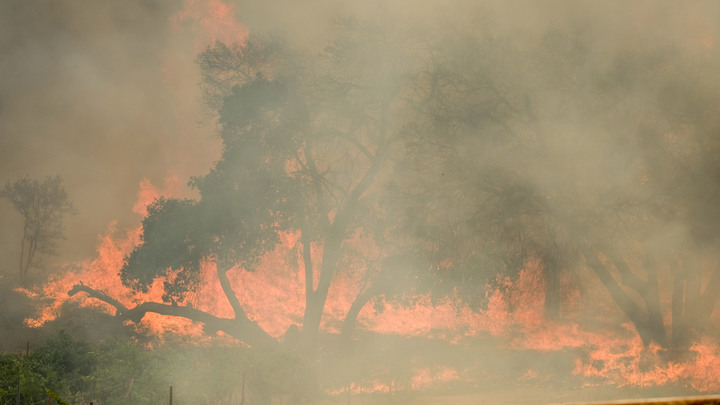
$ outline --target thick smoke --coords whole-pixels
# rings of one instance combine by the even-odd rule
[[[11,1],[0,4],[0,77],[0,180],[4,183],[25,175],[40,177],[57,174],[64,178],[66,188],[82,215],[67,221],[69,242],[63,244],[61,260],[80,260],[92,254],[99,236],[111,221],[118,219],[123,227],[135,223],[138,218],[132,211],[140,182],[146,178],[162,188],[166,178],[175,176],[181,184],[209,167],[217,153],[211,128],[200,126],[196,68],[194,64],[195,33],[171,21],[171,17],[181,9],[180,4],[135,1],[119,3],[106,1],[94,2]],[[14,258],[17,235],[22,230],[16,226],[2,227],[3,254]],[[3,200],[3,223],[14,224],[17,214],[8,210]]]
[[[561,220],[549,224],[525,222],[529,250],[552,252],[542,259],[559,265],[589,304],[607,305],[610,323],[627,320],[580,257],[594,255],[573,245],[580,230],[594,247],[613,239],[631,252],[637,242],[648,255],[663,259],[658,272],[670,278],[673,259],[706,270],[716,258],[717,230],[717,163],[694,158],[703,147],[677,134],[718,131],[720,124],[708,114],[718,102],[719,79],[710,74],[717,57],[720,28],[720,2],[512,1],[336,2],[327,0],[295,1],[191,1],[171,4],[140,1],[94,2],[10,1],[0,7],[0,183],[23,175],[60,174],[81,214],[68,220],[68,236],[58,263],[90,257],[108,224],[118,219],[120,228],[137,225],[139,217],[132,208],[144,178],[161,188],[175,188],[174,196],[192,195],[184,185],[192,176],[203,176],[219,157],[216,124],[203,110],[196,56],[212,39],[188,10],[220,12],[207,5],[222,6],[253,35],[282,37],[288,47],[313,58],[332,42],[342,18],[353,17],[390,32],[403,33],[404,56],[381,54],[382,61],[392,60],[398,68],[419,69],[430,59],[423,44],[447,43],[447,49],[434,50],[433,58],[468,76],[486,75],[508,100],[505,113],[522,117],[492,126],[469,118],[457,125],[446,156],[436,150],[413,150],[418,161],[404,164],[425,172],[419,183],[440,179],[423,203],[437,211],[415,213],[417,233],[422,233],[426,217],[446,222],[467,222],[483,193],[469,190],[472,183],[493,186],[482,177],[489,173],[513,174],[498,181],[518,181],[518,199],[506,201],[546,209]],[[482,366],[514,376],[526,369],[571,374],[573,352],[527,359],[526,352],[502,352],[478,347],[482,360],[463,358],[466,349],[432,342],[419,349],[435,351],[440,365],[453,361],[467,368]],[[0,237],[1,273],[14,273],[19,218],[4,200],[0,204]],[[370,339],[350,360],[359,364],[369,352],[391,369],[393,361],[415,361],[414,349],[391,337],[381,343],[391,345],[378,352]],[[476,228],[466,225],[453,230],[456,240],[444,234],[448,257],[454,249],[472,264]],[[624,235],[626,225],[649,216],[672,218]],[[433,137],[432,128],[440,120],[419,120],[408,126],[422,136]],[[639,211],[619,209],[606,215],[588,212],[615,202],[621,207],[637,204]],[[478,140],[478,134],[512,134],[507,143]],[[366,376],[337,360],[338,375]],[[481,105],[484,90],[467,98],[467,105]],[[705,128],[693,128],[683,120],[695,115]],[[540,203],[523,201],[523,193],[544,198]],[[420,79],[418,94],[429,89],[429,79]],[[629,292],[629,301],[642,303],[642,296]],[[638,203],[657,195],[663,196],[647,206]],[[243,30],[236,30],[236,41],[245,41]],[[671,257],[670,251],[683,251],[683,258]],[[668,311],[670,296],[659,298]],[[489,306],[483,295],[477,307]],[[671,292],[669,280],[658,282]],[[444,372],[429,368],[429,376]],[[686,161],[686,169],[672,165]],[[557,237],[550,242],[544,233]]]
[[[2,4],[0,116],[2,182],[24,175],[58,174],[64,177],[70,191],[83,215],[70,222],[69,237],[81,243],[68,243],[63,247],[67,258],[85,258],[93,248],[93,241],[111,219],[121,219],[123,223],[136,219],[129,214],[139,182],[145,177],[160,185],[166,176],[175,175],[183,182],[190,176],[202,174],[217,155],[210,128],[196,125],[203,117],[198,112],[197,73],[192,54],[198,50],[191,22],[177,24],[171,20],[183,7],[178,3],[124,2],[121,6],[112,2],[9,2]],[[326,46],[337,17],[352,15],[376,18],[389,25],[418,22],[431,35],[452,24],[486,25],[490,30],[517,37],[522,41],[535,41],[550,28],[570,22],[586,28],[597,40],[597,63],[624,49],[637,49],[672,43],[682,48],[716,49],[718,5],[710,1],[681,4],[674,2],[523,2],[387,2],[253,2],[233,1],[236,18],[256,33],[281,33],[297,45],[316,51]],[[12,241],[12,229],[2,233],[4,241]],[[3,210],[8,222],[15,216]]]

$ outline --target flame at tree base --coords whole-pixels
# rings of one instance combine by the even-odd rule
[[[438,301],[428,294],[409,297],[410,304],[393,301],[381,296],[364,307],[358,316],[359,340],[385,336],[436,342],[425,356],[406,354],[398,358],[385,347],[368,348],[407,365],[401,371],[377,359],[379,366],[366,369],[365,375],[348,375],[343,382],[328,382],[328,391],[334,395],[353,393],[388,393],[398,390],[427,390],[449,384],[478,385],[502,365],[500,373],[527,384],[548,383],[548,374],[555,380],[581,378],[583,386],[648,387],[674,385],[700,392],[720,391],[720,344],[707,336],[695,342],[684,359],[671,359],[657,346],[645,347],[631,324],[613,323],[613,318],[603,319],[600,327],[591,327],[590,310],[575,296],[560,320],[548,321],[543,314],[544,295],[538,265],[531,263],[513,280],[505,278],[488,290],[486,309],[472,309],[454,295]],[[147,303],[162,303],[163,283],[172,279],[172,272],[154,282],[146,292],[138,292],[122,285],[118,277],[124,258],[140,243],[141,227],[120,232],[112,223],[99,244],[97,257],[66,268],[38,290],[21,290],[40,302],[38,316],[25,320],[28,326],[39,327],[57,318],[65,304],[71,302],[81,307],[115,316]],[[247,316],[269,335],[280,340],[289,328],[301,325],[304,308],[304,279],[298,233],[285,233],[275,251],[268,253],[254,272],[234,268],[227,273]],[[241,341],[217,331],[208,332],[206,324],[178,316],[168,316],[148,311],[138,318],[125,320],[136,332],[156,336],[183,336],[200,344],[214,340],[225,345],[242,345]],[[220,286],[214,262],[202,265],[200,290],[187,295],[185,303],[194,311],[203,311],[217,318],[231,319],[234,314]],[[357,279],[340,273],[330,291],[321,327],[324,334],[336,335],[357,293]],[[170,197],[178,191],[158,190],[144,182],[141,186],[141,197],[145,204],[160,196]],[[67,294],[83,285],[110,298],[102,300],[87,294]],[[533,364],[533,357],[548,358],[547,363],[564,365],[556,368]],[[437,351],[455,353],[450,360],[431,354]],[[601,297],[595,301],[608,305],[610,299]],[[475,360],[477,351],[484,353],[482,358]],[[145,213],[138,203],[137,212]]]

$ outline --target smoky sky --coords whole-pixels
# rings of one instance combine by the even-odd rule
[[[178,23],[173,17],[188,7],[207,5],[214,1],[78,1],[9,0],[0,3],[0,183],[25,175],[36,177],[60,174],[80,214],[68,220],[67,240],[62,245],[62,260],[88,258],[110,222],[118,220],[120,226],[136,226],[139,216],[132,211],[140,182],[146,178],[161,189],[169,176],[182,185],[192,176],[204,175],[220,155],[213,122],[204,121],[198,89],[199,76],[194,59],[203,45],[191,20]],[[318,0],[305,1],[275,0],[271,1],[215,0],[232,7],[233,17],[253,33],[283,35],[293,46],[319,53],[332,36],[333,22],[340,16],[357,15],[391,24],[417,21],[432,35],[433,27],[456,23],[485,24],[493,31],[533,39],[549,28],[572,20],[589,28],[599,39],[598,56],[624,47],[665,42],[717,51],[719,3],[708,1],[637,1],[633,2],[547,1],[377,1],[361,2]],[[4,200],[0,206],[0,218],[4,224],[0,237],[2,256],[12,255],[18,240],[19,218]],[[195,7],[210,13],[210,8]]]
[[[67,191],[80,213],[67,221],[67,239],[62,246],[62,259],[81,259],[89,256],[96,245],[96,239],[114,219],[122,226],[135,225],[139,217],[132,210],[140,182],[146,178],[161,188],[169,175],[184,183],[193,175],[202,175],[210,166],[218,152],[211,127],[199,125],[202,117],[198,106],[197,77],[193,60],[195,52],[195,33],[172,22],[170,18],[184,6],[181,2],[116,1],[4,1],[0,6],[0,180],[3,184],[20,176],[42,177],[56,174],[63,177]],[[3,200],[3,220],[10,226],[3,227],[2,244],[5,252],[19,243],[18,217]]]
[[[194,58],[222,28],[219,18],[231,18],[253,35],[279,35],[303,55],[318,55],[333,39],[336,19],[351,16],[378,22],[380,26],[415,26],[428,37],[451,31],[445,27],[468,27],[510,40],[519,51],[536,48],[544,34],[556,27],[575,27],[581,34],[593,37],[585,64],[604,64],[623,52],[670,47],[684,49],[701,63],[703,54],[717,53],[720,48],[720,1],[641,0],[636,1],[510,0],[370,0],[366,1],[298,0],[5,0],[0,2],[0,186],[21,176],[60,175],[80,214],[66,219],[67,235],[55,264],[92,258],[100,237],[115,220],[119,229],[138,226],[141,217],[133,209],[142,182],[146,179],[159,188],[179,188],[178,196],[194,196],[185,185],[192,176],[204,176],[221,156],[217,126],[202,107],[199,70]],[[628,161],[643,154],[621,142],[608,145],[601,129],[582,128],[587,121],[579,108],[569,107],[566,114],[544,121],[548,143],[566,144],[562,130],[575,133],[579,127],[594,138],[576,147],[557,148],[556,166],[545,168],[562,183],[583,163],[592,164],[602,147]],[[20,217],[4,199],[0,202],[0,276],[15,273],[21,227]],[[528,62],[520,60],[519,72],[507,86],[533,90],[550,96],[539,100],[553,102],[562,93]],[[631,100],[655,102],[639,85]],[[506,359],[489,356],[482,361],[506,365]],[[549,175],[540,186],[552,187],[557,179]],[[612,173],[615,182],[633,173]],[[582,74],[584,66],[573,66],[570,72]],[[591,176],[577,176],[577,184]],[[233,30],[236,37],[244,30]]]

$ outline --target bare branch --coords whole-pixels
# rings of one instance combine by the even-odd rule
[[[180,317],[203,323],[207,334],[213,334],[220,331],[241,340],[254,347],[272,347],[278,345],[277,341],[258,326],[256,322],[249,320],[244,313],[234,319],[218,317],[209,313],[190,306],[182,306],[153,302],[146,302],[130,309],[120,302],[104,293],[81,283],[74,285],[68,293],[71,297],[80,292],[85,292],[91,297],[110,304],[117,309],[116,317],[138,323],[150,312],[162,315]]]

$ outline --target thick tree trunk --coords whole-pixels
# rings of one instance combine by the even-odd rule
[[[317,288],[311,292],[306,285],[306,304],[302,332],[302,342],[308,350],[314,346],[317,340],[320,325],[329,289],[336,272],[342,244],[349,221],[357,215],[358,208],[361,197],[372,184],[382,164],[388,151],[388,145],[380,143],[374,156],[367,152],[371,162],[370,166],[359,181],[348,194],[344,206],[338,207],[334,220],[328,227],[324,238],[324,242],[320,276]],[[310,279],[306,268],[306,281]]]
[[[648,314],[623,290],[621,286],[606,267],[606,264],[599,260],[599,252],[587,245],[583,252],[587,266],[593,271],[606,288],[615,302],[625,314],[635,327],[645,346],[647,346],[658,339],[655,328],[650,324]]]
[[[357,323],[357,317],[364,306],[374,297],[378,295],[375,288],[370,287],[355,298],[344,320],[341,332],[342,336],[346,339],[350,339],[355,331]]]
[[[559,319],[560,303],[560,269],[556,261],[550,255],[546,255],[542,262],[545,282],[544,314],[547,319]]]
[[[334,277],[335,270],[340,251],[340,238],[328,238],[324,247],[323,252],[320,277],[318,281],[318,286],[310,294],[306,296],[306,305],[303,322],[302,333],[302,343],[306,348],[310,348],[314,346],[318,336],[321,321],[330,286]]]
[[[347,219],[354,211],[357,200],[351,200],[346,206],[344,212],[338,212],[333,223],[328,226],[324,239],[323,252],[320,267],[320,275],[316,289],[306,287],[306,304],[301,335],[301,344],[308,350],[314,347],[317,340],[320,325],[330,286],[335,275],[340,254],[342,241],[344,240],[347,223]],[[307,273],[313,269],[306,269],[306,283],[312,280],[312,274]]]
[[[664,347],[668,346],[668,340],[660,305],[659,292],[659,288],[655,266],[651,256],[647,256],[645,262],[645,271],[648,280],[644,280],[635,274],[628,264],[623,256],[613,251],[608,251],[608,259],[618,272],[623,286],[633,290],[638,293],[642,301],[643,306],[638,306],[641,311],[644,309],[644,314],[638,315],[638,322],[634,322],[638,332],[644,331],[641,335],[646,346],[652,341]]]
[[[648,273],[648,285],[642,295],[644,301],[647,309],[650,332],[658,344],[664,347],[668,347],[669,341],[663,318],[662,310],[660,305],[659,286],[656,271],[654,267],[654,263],[648,263],[647,271]]]

